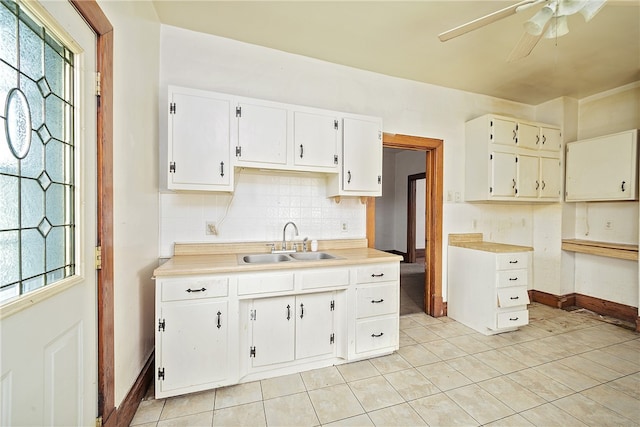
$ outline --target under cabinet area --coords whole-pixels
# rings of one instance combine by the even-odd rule
[[[522,201],[553,202],[560,201],[563,171],[561,153],[562,142],[560,129],[552,126],[495,115],[486,115],[466,122],[466,150],[465,201]]]
[[[355,251],[360,256],[380,258],[381,262],[349,263],[338,255],[334,263],[319,261],[309,263],[307,268],[286,266],[261,270],[259,266],[229,267],[226,274],[163,274],[156,277],[156,397],[161,398],[354,361],[391,353],[399,348],[399,257],[363,247]],[[156,270],[171,269],[171,261]],[[180,269],[184,271],[184,261],[179,261]],[[354,253],[352,248],[344,254]]]

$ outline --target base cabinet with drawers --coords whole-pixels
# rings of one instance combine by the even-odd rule
[[[528,285],[530,281],[532,256],[530,250],[523,247],[522,251],[502,252],[489,251],[456,246],[448,246],[448,316],[461,323],[486,335],[516,330],[520,326],[527,325],[529,319],[527,306],[530,302],[528,295]],[[494,251],[499,244],[493,244],[492,248]],[[512,251],[513,246],[509,245]]]
[[[361,265],[319,268],[285,268],[278,270],[198,276],[162,276],[156,278],[156,312],[158,323],[156,333],[156,399],[324,367],[391,353],[399,348],[399,261]]]

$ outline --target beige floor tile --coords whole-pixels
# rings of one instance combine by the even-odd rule
[[[639,371],[640,367],[636,364],[620,358],[604,351],[600,349],[581,354],[581,356],[622,374],[623,375],[628,375]]]
[[[149,422],[151,423],[136,424],[135,427],[157,427],[158,422]],[[130,424],[130,426],[134,426],[134,424]]]
[[[606,385],[602,385],[584,391],[582,394],[592,400],[632,420],[638,424],[640,424],[640,400],[634,398],[620,391],[614,389]]]
[[[246,383],[216,389],[215,409],[220,409],[232,406],[255,402],[262,400],[261,385],[259,381]]]
[[[308,393],[319,420],[323,424],[362,414],[365,412],[347,384],[340,384],[310,391]]]
[[[230,407],[214,411],[213,420],[213,425],[217,427],[256,426],[254,427],[267,426],[266,421],[263,401]]]
[[[513,415],[509,416],[484,425],[484,427],[530,427],[528,426],[534,427],[534,425],[525,419],[525,418],[518,414]]]
[[[437,387],[441,390],[444,391],[467,385],[472,383],[472,381],[456,370],[444,362],[441,362],[416,368],[422,374]]]
[[[468,413],[477,421],[481,424],[485,424],[514,414],[513,410],[494,397],[492,395],[475,384],[447,391],[445,394],[454,401]]]
[[[263,398],[265,400],[306,391],[304,383],[300,374],[299,373],[288,375],[262,380],[261,383]]]
[[[554,358],[549,356],[533,352],[520,344],[515,344],[515,345],[503,347],[496,350],[508,357],[517,361],[529,367],[537,366],[554,360]]]
[[[477,353],[491,350],[493,348],[488,345],[482,342],[475,338],[476,335],[472,334],[473,335],[464,335],[447,339],[449,342],[469,354],[473,354]]]
[[[180,417],[208,411],[213,411],[216,392],[214,390],[204,392],[189,394],[166,399],[166,401],[160,419],[162,420]]]
[[[446,323],[443,323],[439,325],[430,325],[428,328],[430,331],[438,335],[443,338],[450,338],[458,336],[473,334],[475,331],[468,327],[457,322],[450,322]]]
[[[411,365],[404,359],[396,353],[392,353],[392,354],[385,356],[370,359],[370,361],[377,370],[382,374],[393,372],[406,369],[411,368]]]
[[[545,404],[520,413],[520,415],[533,424],[537,426],[546,427],[586,427],[587,425],[566,412],[550,403]]]
[[[345,382],[341,374],[335,366],[329,367],[302,372],[301,375],[307,390],[311,390],[343,383]]]
[[[364,360],[362,361],[349,363],[337,366],[337,368],[343,377],[345,381],[349,382],[381,375],[377,369],[373,365],[369,360]]]
[[[356,381],[348,383],[351,390],[362,406],[367,412],[402,403],[404,400],[401,396],[384,377],[380,376]]]
[[[578,392],[598,385],[601,383],[600,382],[588,376],[576,371],[569,369],[565,366],[557,362],[552,362],[530,369],[532,369],[540,374],[555,380],[569,387],[573,390]]]
[[[477,359],[501,373],[506,374],[520,370],[527,369],[526,365],[496,349],[474,355]]]
[[[631,424],[629,419],[580,394],[575,394],[561,399],[552,403],[556,406],[588,425],[603,427],[610,426],[625,426]]]
[[[482,343],[494,349],[499,348],[510,345],[513,343],[500,335],[502,334],[490,335],[484,335],[479,333],[475,333],[470,335]]]
[[[640,372],[635,374],[626,376],[611,382],[607,384],[607,385],[632,397],[640,400]]]
[[[482,362],[473,356],[464,356],[464,357],[453,359],[446,361],[447,364],[461,373],[474,382],[477,382],[500,376],[501,373]]]
[[[405,329],[402,331],[411,338],[418,343],[422,343],[434,341],[443,339],[441,337],[427,329],[427,327],[421,326]]]
[[[634,345],[627,343],[623,343],[621,344],[613,345],[609,347],[603,348],[603,352],[604,351],[614,356],[628,361],[635,364],[640,368],[640,353]]]
[[[340,420],[327,424],[323,424],[323,427],[374,427],[374,423],[371,420],[367,414],[362,414],[355,416]]]
[[[545,358],[549,362],[573,355],[561,349],[555,347],[555,342],[549,340],[555,337],[548,337],[519,344],[524,350],[536,355],[538,357]]]
[[[559,334],[587,327],[594,325],[579,317],[574,316],[564,315],[542,320],[536,322],[536,326],[549,332],[555,334]]]
[[[500,334],[500,336],[508,341],[512,344],[516,344],[546,337],[551,335],[551,333],[540,328],[535,327],[530,325],[525,325],[514,331]]]
[[[503,376],[480,382],[478,385],[516,412],[527,410],[547,402],[541,397],[512,380],[508,376]]]
[[[422,345],[413,345],[411,346],[402,347],[396,352],[404,359],[413,366],[415,367],[437,362],[441,361],[436,355],[427,349]]]
[[[466,356],[467,353],[447,340],[441,339],[439,340],[430,342],[429,344],[425,346],[428,349],[442,360],[446,360]]]
[[[384,375],[387,380],[402,397],[407,401],[416,399],[430,395],[440,393],[439,389],[418,371],[415,369],[409,369],[400,371]]]
[[[409,404],[405,403],[398,405],[389,407],[372,412],[368,414],[371,419],[376,426],[386,426],[391,427],[396,426],[400,427],[415,426],[424,426],[428,425],[424,421],[413,409]]]
[[[589,359],[579,356],[575,356],[558,360],[557,363],[561,364],[572,370],[574,370],[590,377],[602,383],[614,380],[623,376],[622,374],[597,363]]]
[[[305,392],[276,398],[264,401],[264,410],[266,417],[268,426],[289,426],[293,427],[314,426],[319,425],[319,421],[309,398],[308,394]]]
[[[158,422],[157,426],[160,427],[211,427],[213,419],[213,411],[209,411],[182,417],[168,419]]]
[[[399,322],[399,326],[400,330],[408,329],[409,328],[420,327],[421,325],[413,320],[411,317],[405,316],[401,316]]]
[[[138,425],[153,422],[157,422],[160,418],[165,403],[165,399],[160,399],[158,400],[144,400],[140,403],[132,420],[130,425]]]
[[[627,331],[619,327],[603,323],[589,328],[579,330],[572,332],[573,336],[581,340],[592,349],[607,348],[633,338],[627,334],[633,334],[633,332]]]
[[[438,320],[439,319],[426,314],[427,313],[414,313],[409,316],[412,320],[421,325],[425,326],[442,323]]]
[[[569,387],[550,378],[540,374],[532,369],[526,369],[528,370],[518,371],[506,376],[526,389],[533,392],[547,401],[550,402],[574,393],[574,391]]]
[[[410,337],[405,333],[401,330],[399,333],[399,347],[401,347],[418,344],[417,343],[417,341]]]
[[[441,426],[445,427],[462,426],[477,426],[480,424],[466,412],[455,402],[443,393],[434,395],[419,399],[409,402],[410,405],[427,424],[432,427]]]

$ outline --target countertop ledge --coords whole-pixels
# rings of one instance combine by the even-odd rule
[[[311,268],[348,266],[358,264],[368,264],[381,262],[402,261],[401,256],[366,247],[355,247],[353,248],[329,249],[321,249],[322,252],[326,252],[337,257],[336,259],[331,259],[308,261],[293,261],[277,263],[266,263],[244,264],[238,262],[238,253],[193,255],[176,255],[154,270],[154,277],[182,275],[195,275],[229,273],[240,273],[245,272]],[[256,252],[246,252],[247,255]]]
[[[483,235],[480,233],[467,233],[465,234],[449,234],[449,245],[488,252],[497,253],[528,252],[533,251],[533,247],[482,241]]]

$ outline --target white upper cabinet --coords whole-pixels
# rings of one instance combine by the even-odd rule
[[[382,123],[380,119],[374,117],[360,116],[351,116],[343,118],[342,167],[339,176],[330,176],[328,196],[381,196],[382,186]]]
[[[232,126],[233,99],[227,95],[169,86],[167,164],[163,165],[162,172],[166,178],[167,188],[173,190],[203,190],[230,191],[233,187],[233,168],[230,157],[230,143],[233,131]]]
[[[288,112],[284,105],[254,100],[242,100],[237,105],[236,112],[238,131],[238,141],[235,151],[237,166],[249,166],[253,164],[258,164],[260,168],[264,164],[275,166],[287,165],[287,132]]]
[[[561,150],[561,134],[559,128],[547,125],[494,115],[486,115],[466,122],[465,179],[465,201],[520,201],[527,202],[534,201],[553,202],[561,200],[562,169]]]
[[[595,201],[638,200],[638,190],[637,186],[638,178],[638,130],[636,129],[615,134],[568,143],[566,156],[566,201]]]
[[[339,147],[339,117],[335,114],[308,111],[293,111],[293,163],[297,166],[306,166],[316,168],[322,168],[332,172],[337,172],[339,161],[338,151]]]

